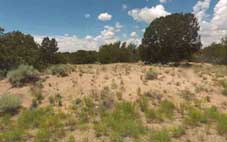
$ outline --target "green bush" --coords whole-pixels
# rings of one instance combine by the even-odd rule
[[[167,100],[165,100],[161,102],[159,108],[157,109],[146,109],[144,112],[145,116],[147,120],[147,121],[151,122],[149,121],[162,121],[167,118],[168,119],[172,119],[172,118],[174,115],[174,111],[175,107],[173,103]]]
[[[146,96],[142,96],[144,97],[141,97],[138,101],[140,108],[142,112],[146,112],[148,110],[149,104],[148,105],[149,101],[148,98]]]
[[[48,70],[48,74],[49,72],[50,74],[59,76],[63,77],[67,76],[73,71],[73,67],[69,65],[59,64],[61,65],[55,65],[51,66]]]
[[[5,70],[1,70],[0,68],[0,80],[4,79],[6,77],[7,71]]]
[[[217,121],[217,129],[219,133],[219,134],[223,135],[227,135],[227,124],[226,126],[227,122],[227,115],[223,115],[225,114],[221,115],[220,116]]]
[[[226,96],[227,96],[227,80],[221,80],[220,83],[224,89],[222,92],[223,95]]]
[[[101,120],[100,122],[95,125],[95,128],[97,135],[106,135],[110,136],[113,140],[117,140],[122,139],[126,137],[136,138],[142,134],[144,134],[145,130],[139,117],[136,111],[135,105],[131,103],[127,102],[124,102],[117,104],[113,112],[110,112],[104,115],[102,115]]]
[[[75,140],[74,136],[71,136],[69,137],[67,142],[75,142]]]
[[[172,136],[175,138],[178,138],[185,134],[185,128],[181,126],[179,126],[174,128],[170,131],[172,132],[171,135]]]
[[[11,129],[10,129],[6,131],[0,133],[0,141],[3,142],[24,142],[23,138],[24,134],[24,130],[19,128],[13,128]]]
[[[21,65],[16,69],[8,72],[7,76],[11,84],[16,87],[22,86],[27,83],[33,83],[39,80],[40,79],[39,76],[39,72],[31,66],[25,65]]]
[[[158,121],[159,122],[163,120],[162,115],[159,111],[153,109],[149,109],[143,113],[145,113],[145,116],[148,122],[154,121]]]
[[[145,78],[147,80],[152,80],[157,79],[158,75],[158,74],[155,70],[151,69],[147,72],[146,71]]]
[[[18,126],[25,128],[36,128],[40,127],[43,122],[48,118],[50,117],[48,116],[52,116],[56,114],[54,113],[53,109],[49,108],[38,108],[40,109],[35,109],[27,110],[23,111],[18,118],[17,121]]]
[[[188,112],[188,116],[186,117],[184,121],[185,123],[186,124],[192,126],[196,126],[200,124],[201,123],[207,123],[208,121],[208,116],[206,115],[205,114],[202,110],[194,108],[190,108]]]
[[[172,118],[174,114],[174,111],[175,107],[173,103],[167,100],[165,100],[161,102],[160,105],[160,106],[158,111],[164,116],[162,117]]]
[[[150,140],[152,142],[170,142],[171,140],[171,138],[168,131],[166,130],[162,130],[158,131],[154,131],[151,135]]]
[[[21,99],[17,96],[9,95],[10,94],[5,94],[1,96],[0,97],[0,112],[10,112],[10,113],[14,112],[20,107],[21,103]]]
[[[51,131],[48,129],[40,128],[42,129],[39,129],[35,137],[35,138],[34,142],[47,142],[51,141]]]
[[[221,115],[222,114],[218,111],[216,107],[211,107],[207,109],[206,109],[204,113],[205,113],[205,115],[208,119],[213,121],[218,120]]]

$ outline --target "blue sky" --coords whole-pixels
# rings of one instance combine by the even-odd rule
[[[19,30],[26,33],[29,33],[37,37],[37,40],[40,40],[38,36],[51,36],[59,38],[63,38],[66,36],[71,38],[75,37],[79,40],[86,39],[84,38],[91,39],[97,37],[103,33],[111,31],[114,32],[115,39],[122,39],[126,40],[130,38],[130,35],[138,38],[138,39],[142,37],[144,29],[152,19],[160,17],[160,16],[155,15],[161,11],[161,17],[171,13],[180,12],[193,12],[193,8],[197,4],[199,0],[166,0],[166,2],[159,0],[0,0],[0,26],[6,29],[6,31]],[[205,9],[206,16],[203,17],[203,20],[208,20],[212,19],[214,8],[217,4],[217,0],[200,0],[202,2],[209,2],[209,8]],[[142,15],[146,7],[148,14],[152,14],[147,10],[154,8],[154,13],[153,18],[150,19]],[[74,47],[73,47],[73,43],[70,43],[71,48],[81,48],[76,42]],[[97,18],[103,13],[104,19]],[[133,9],[136,10],[134,14],[130,13]],[[118,23],[119,30],[116,28]],[[157,6],[162,6],[161,8],[157,8]],[[105,15],[108,18],[105,20]],[[110,27],[115,28],[115,29],[110,29]],[[151,17],[153,15],[146,15]],[[100,45],[101,44],[96,44],[96,46]],[[65,41],[63,40],[59,42]],[[220,0],[225,1],[227,0]]]

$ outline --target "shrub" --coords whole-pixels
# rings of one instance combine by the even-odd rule
[[[4,79],[6,77],[7,71],[5,70],[1,70],[0,68],[0,80]]]
[[[67,142],[75,142],[75,140],[74,136],[70,136]]]
[[[157,79],[158,75],[159,74],[155,71],[151,69],[147,72],[146,71],[145,78],[147,80],[152,80]]]
[[[189,109],[188,115],[185,119],[184,122],[189,125],[194,126],[196,126],[200,124],[201,123],[207,123],[208,119],[208,118],[204,113],[203,111],[195,108],[190,108],[192,109]]]
[[[227,135],[227,124],[226,126],[227,122],[227,115],[222,115],[218,118],[217,123],[217,129],[219,133],[219,134],[226,135]]]
[[[51,66],[48,70],[48,74],[49,72],[50,74],[59,76],[63,77],[67,76],[73,71],[73,67],[69,65],[59,64],[61,65],[55,65]]]
[[[8,72],[7,76],[10,82],[13,86],[18,87],[23,85],[27,83],[31,83],[35,82],[39,80],[39,72],[31,66],[25,65],[21,65],[16,69]]]
[[[24,132],[23,129],[15,128],[13,128],[11,129],[0,133],[0,141],[3,142],[21,142],[25,141],[23,139]]]
[[[145,116],[148,121],[161,121],[165,119],[166,118],[171,119],[174,115],[174,111],[175,107],[174,104],[169,101],[165,100],[161,102],[159,108],[157,109],[148,108],[148,99],[147,101],[146,97],[142,97],[144,98],[140,99],[139,104],[142,111],[144,112]]]
[[[40,127],[43,122],[48,118],[50,117],[48,116],[53,116],[54,114],[53,109],[49,108],[38,108],[40,109],[35,109],[27,110],[23,111],[18,118],[17,121],[18,126],[24,128],[36,128]]]
[[[0,112],[10,112],[10,113],[14,112],[20,107],[21,103],[21,99],[17,96],[9,95],[10,94],[5,94],[1,96],[0,97]]]
[[[77,109],[77,114],[79,122],[81,125],[86,124],[90,121],[90,118],[93,118],[95,116],[96,112],[96,110],[95,105],[93,101],[95,100],[91,99],[91,97],[86,97],[84,98],[82,99],[84,100],[77,99],[73,101],[73,107],[76,111]]]
[[[155,131],[151,134],[150,141],[155,142],[170,142],[171,140],[171,138],[168,131],[166,130],[161,130],[159,131]]]
[[[224,88],[224,90],[222,92],[223,95],[226,96],[227,96],[227,88]]]
[[[153,109],[149,109],[144,112],[145,114],[145,116],[148,122],[149,120],[149,122],[152,121],[158,121],[158,122],[163,120],[162,116],[160,112]]]
[[[58,107],[62,106],[62,96],[59,94],[54,95],[56,96],[51,96],[47,99],[49,99],[49,103],[54,106],[60,106]]]
[[[185,130],[182,126],[178,126],[178,127],[173,128],[171,132],[173,133],[171,134],[174,138],[178,138],[185,134]]]
[[[167,100],[165,100],[161,102],[160,105],[159,110],[158,111],[164,116],[162,117],[172,118],[173,116],[174,111],[175,107],[173,103]]]
[[[108,135],[114,139],[114,140],[121,139],[125,137],[130,137],[135,138],[144,133],[145,132],[145,128],[143,127],[142,123],[139,118],[134,104],[127,102],[124,102],[117,104],[113,112],[110,112],[104,115],[102,115],[101,120],[100,122],[95,125],[95,129],[98,135]]]
[[[221,114],[217,109],[216,107],[211,107],[207,109],[206,109],[204,113],[205,113],[206,117],[210,119],[208,120],[214,120],[212,121],[218,120],[221,115]]]
[[[223,95],[226,96],[227,96],[227,80],[224,80],[220,81],[220,82],[224,89],[222,92]]]
[[[44,98],[43,93],[42,95],[42,91],[40,87],[33,87],[32,86],[31,91],[33,98],[31,108],[35,108],[42,103],[42,102]]]
[[[149,104],[148,105],[149,102],[147,97],[146,96],[142,96],[144,97],[141,97],[138,101],[140,108],[142,112],[146,112],[148,110]]]
[[[42,129],[39,129],[35,137],[35,142],[47,142],[51,141],[51,131],[48,129],[40,128]]]

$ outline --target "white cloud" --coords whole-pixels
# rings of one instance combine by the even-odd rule
[[[209,9],[211,0],[204,0],[202,1],[198,1],[194,7],[193,8],[193,12],[196,16],[199,22],[200,22],[206,17],[207,17],[206,11]]]
[[[59,52],[73,52],[79,50],[97,50],[96,47],[95,43],[89,41],[89,39],[84,38],[80,38],[74,35],[70,36],[69,35],[67,36],[63,36],[57,35],[55,36],[48,36],[51,38],[55,38],[57,40],[59,49]],[[41,43],[43,38],[47,36],[44,35],[35,35],[34,38],[36,42]]]
[[[99,20],[104,21],[108,21],[112,19],[112,15],[108,14],[110,13],[104,12],[106,13],[100,13],[98,17]]]
[[[166,0],[160,0],[160,3],[166,3],[168,1]]]
[[[215,6],[213,12],[213,16],[209,18],[209,15],[207,15],[206,11],[210,8],[210,4],[211,0],[199,0],[193,8],[193,12],[196,16],[197,17],[200,24],[201,30],[200,28],[201,39],[204,46],[210,45],[213,42],[219,42],[222,37],[227,36],[227,0],[219,0]]]
[[[88,14],[86,14],[83,16],[87,19],[91,17],[91,15],[87,13]]]
[[[122,9],[124,10],[128,9],[128,6],[126,4],[122,4]]]
[[[59,35],[53,36],[49,36],[50,38],[54,38],[57,40],[60,52],[74,52],[78,50],[98,50],[100,46],[104,44],[111,43],[115,42],[119,40],[118,36],[116,34],[121,31],[121,29],[123,26],[118,22],[113,26],[107,26],[109,25],[104,26],[104,29],[96,36],[94,36],[88,35],[83,38],[81,38],[75,35],[70,35],[66,34],[63,36],[57,36]],[[35,41],[39,43],[41,43],[43,38],[47,36],[48,35],[34,35]]]
[[[157,6],[149,8],[147,7],[140,9],[136,8],[138,9],[133,9],[129,11],[128,12],[129,15],[132,16],[134,20],[139,21],[146,21],[144,22],[148,23],[152,22],[154,19],[164,16],[169,15],[170,13],[166,11],[164,6],[162,5],[157,5]]]
[[[115,26],[117,29],[121,29],[123,26],[123,24],[122,26],[120,22],[116,22]]]
[[[132,32],[130,35],[130,38],[125,41],[129,44],[130,43],[132,43],[137,45],[141,44],[141,40],[138,36],[136,32]]]
[[[136,38],[137,37],[137,33],[135,32],[133,32],[129,35],[133,38]]]

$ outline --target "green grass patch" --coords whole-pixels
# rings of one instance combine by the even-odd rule
[[[145,128],[144,128],[140,119],[139,115],[136,110],[136,105],[133,103],[125,102],[121,102],[123,103],[118,103],[115,108],[112,112],[108,112],[102,115],[101,117],[101,121],[99,122],[95,125],[95,129],[97,133],[98,136],[105,135],[110,136],[112,139],[117,140],[122,139],[126,137],[138,138],[140,135],[145,133]]]

